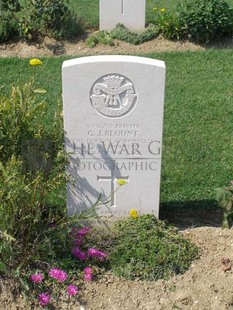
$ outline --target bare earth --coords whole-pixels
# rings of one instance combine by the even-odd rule
[[[166,218],[176,226],[186,238],[191,239],[200,249],[201,254],[199,259],[195,260],[188,271],[182,275],[175,276],[166,281],[149,282],[137,281],[129,281],[122,278],[117,278],[108,272],[94,282],[83,284],[77,297],[68,302],[67,298],[60,296],[60,301],[56,302],[54,309],[107,310],[168,310],[173,309],[192,310],[233,310],[233,264],[233,229],[227,230],[221,230],[221,223],[222,213],[218,210],[203,213],[193,210],[168,212],[162,213],[162,218]],[[160,38],[137,46],[117,41],[114,47],[100,45],[92,49],[87,48],[84,41],[72,42],[60,42],[47,38],[39,44],[13,43],[0,45],[0,57],[35,57],[65,55],[123,54],[132,53],[143,53],[163,51],[202,50],[207,48],[188,42],[171,42]],[[17,294],[12,283],[0,278],[0,310],[8,310],[37,309],[37,307],[27,303],[23,295]],[[217,44],[218,48],[232,48],[232,37],[225,41]]]
[[[0,57],[38,57],[45,56],[68,55],[81,55],[112,54],[142,53],[161,51],[170,51],[174,50],[178,51],[183,50],[192,50],[205,49],[198,45],[188,42],[172,42],[165,40],[161,38],[157,39],[138,45],[134,45],[120,41],[115,40],[115,46],[112,47],[107,45],[98,45],[93,48],[88,48],[84,40],[80,40],[71,42],[63,41],[57,41],[53,39],[46,37],[45,40],[39,43],[33,43],[29,45],[24,42],[14,42],[7,44],[0,44]]]

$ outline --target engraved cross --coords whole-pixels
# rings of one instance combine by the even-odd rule
[[[124,0],[121,0],[121,13],[123,16],[124,12]]]
[[[98,176],[97,174],[97,181],[110,181],[111,183],[110,201],[110,207],[116,207],[116,191],[117,189],[116,184],[117,179],[123,179],[127,181],[129,180],[129,176],[121,176],[117,177],[116,168],[115,160],[111,166],[111,175],[109,176]]]

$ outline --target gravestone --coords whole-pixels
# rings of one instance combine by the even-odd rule
[[[100,215],[128,216],[130,208],[134,208],[141,213],[154,213],[157,217],[159,213],[160,177],[161,165],[162,137],[165,78],[165,65],[163,61],[133,56],[89,56],[63,62],[63,94],[65,141],[66,150],[69,155],[69,162],[67,170],[71,178],[67,186],[68,214],[74,214],[92,206],[97,200],[101,192],[102,205],[99,210]],[[125,180],[126,184],[122,186],[118,185],[119,179]],[[108,206],[103,204],[108,200]]]
[[[123,25],[131,30],[139,31],[145,29],[145,12],[146,0],[100,0],[99,6],[100,26],[100,30],[105,30],[110,31],[115,28],[118,23],[125,24]]]

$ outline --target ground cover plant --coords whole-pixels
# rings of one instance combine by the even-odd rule
[[[175,274],[184,273],[189,267],[192,260],[197,257],[198,253],[197,247],[187,240],[173,227],[166,224],[165,222],[157,220],[154,215],[145,215],[139,216],[135,208],[128,219],[116,221],[112,233],[108,239],[105,234],[97,232],[90,237],[98,239],[94,236],[99,235],[97,244],[104,245],[108,253],[109,268],[117,275],[129,279],[139,279],[149,281],[155,281],[159,279],[166,279]]]
[[[114,38],[130,43],[137,45],[150,40],[156,37],[158,34],[159,33],[157,28],[152,25],[148,26],[145,31],[139,33],[137,32],[129,31],[124,25],[118,24],[111,32],[110,34],[112,38]]]

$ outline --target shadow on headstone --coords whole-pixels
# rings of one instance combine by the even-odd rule
[[[89,162],[82,162],[76,154],[80,154],[81,149],[75,145],[66,137],[66,147],[71,150],[73,147],[73,152],[68,152],[68,161],[67,172],[69,180],[67,185],[68,197],[68,203],[69,207],[68,212],[70,214],[78,214],[85,211],[91,207],[95,204],[95,199],[101,196],[100,203],[101,204],[106,206],[106,214],[111,215],[111,211],[110,207],[115,205],[116,193],[117,188],[116,185],[116,179],[123,179],[128,180],[130,176],[124,176],[119,169],[115,163],[115,161],[109,154],[105,154],[102,144],[97,144],[98,154],[102,156],[97,158],[93,155],[89,155]],[[103,187],[100,187],[100,191],[97,191],[95,187],[91,185],[91,184],[86,177],[80,175],[79,170],[88,169],[91,174],[91,164],[98,162],[101,167],[104,165],[105,169],[109,171],[109,175],[96,175],[96,182],[109,182],[109,195],[108,197]],[[104,210],[101,215],[105,214]]]

